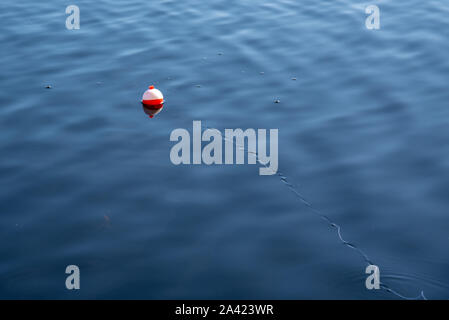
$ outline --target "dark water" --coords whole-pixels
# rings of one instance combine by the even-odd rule
[[[0,153],[0,298],[302,298],[398,299],[387,291],[365,289],[365,263],[359,254],[341,243],[334,229],[311,212],[277,176],[258,176],[258,165],[174,166],[169,159],[171,130],[178,128],[191,129],[193,119],[214,128],[279,128],[279,169],[313,206],[341,226],[343,237],[365,252],[380,267],[381,281],[405,296],[416,296],[423,290],[428,299],[449,299],[449,142],[449,60],[449,3],[445,1],[372,1],[222,1],[68,1],[22,2],[7,0],[0,3]],[[162,90],[167,100],[163,111],[152,120],[144,113],[138,99],[150,83]],[[72,263],[81,269],[81,290],[71,292],[65,288],[65,268]],[[365,8],[369,4],[380,5],[381,30],[365,29]],[[81,29],[65,29],[65,8],[74,3],[81,9]]]

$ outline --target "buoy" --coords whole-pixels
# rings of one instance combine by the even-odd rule
[[[145,92],[143,95],[142,99],[142,103],[146,106],[150,106],[154,108],[162,108],[164,101],[162,93],[157,88],[156,90],[152,84]]]

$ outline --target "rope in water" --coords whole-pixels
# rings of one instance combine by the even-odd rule
[[[336,229],[336,233],[340,242],[347,247],[353,249],[359,254],[367,265],[375,265],[369,257],[364,251],[354,244],[345,240],[342,235],[342,227],[336,223],[327,216],[317,209],[309,202],[305,198],[294,185],[290,183],[287,176],[280,172],[276,172],[269,168],[266,164],[261,161],[257,152],[246,150],[244,146],[235,144],[240,150],[244,150],[249,155],[255,156],[257,162],[266,168],[270,170],[279,177],[281,182],[294,193],[299,200],[304,204],[311,213],[324,220],[332,228]],[[408,297],[396,291],[386,284],[380,281],[379,288],[405,300],[427,300],[423,290],[421,290],[419,295],[415,297]],[[234,141],[222,136],[223,140],[234,144]],[[215,129],[204,125],[201,125],[207,129]]]

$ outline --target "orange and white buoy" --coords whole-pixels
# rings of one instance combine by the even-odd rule
[[[143,95],[142,99],[142,103],[146,106],[154,108],[162,108],[163,102],[164,104],[164,99],[162,93],[157,88],[156,90],[152,84],[145,92]]]

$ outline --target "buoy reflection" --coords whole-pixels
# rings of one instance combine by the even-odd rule
[[[157,114],[163,109],[163,103],[158,105],[146,105],[142,103],[143,111],[151,118],[152,118]]]

